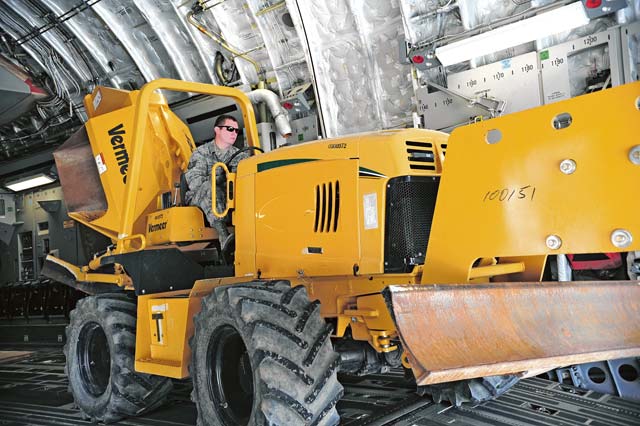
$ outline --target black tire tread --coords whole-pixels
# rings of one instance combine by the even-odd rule
[[[248,323],[247,325],[254,329],[258,327],[263,327],[272,330],[276,332],[280,335],[288,339],[297,346],[302,349],[307,349],[309,346],[307,342],[293,333],[287,330],[287,329],[272,322],[267,321],[263,320],[259,320]]]
[[[470,379],[418,387],[418,394],[423,395],[430,395],[434,402],[438,403],[447,402],[457,407],[465,403],[480,403],[494,399],[506,392],[519,381],[518,377],[514,375],[504,375],[502,376],[493,376],[481,378]]]
[[[254,411],[249,422],[250,426],[295,424],[324,426],[337,424],[340,420],[335,407],[344,390],[337,379],[338,356],[333,350],[330,340],[331,329],[322,319],[316,302],[309,302],[305,286],[291,288],[287,281],[245,283],[219,288],[203,299],[202,310],[195,318],[195,335],[191,342],[194,359],[191,366],[198,366],[198,352],[206,352],[204,335],[213,333],[215,323],[211,316],[233,316],[234,326],[241,335],[251,356],[254,371],[255,389]],[[206,409],[201,409],[207,404],[213,405],[200,382],[207,379],[198,376],[199,367],[194,368],[194,388],[192,398],[198,407],[198,425],[220,424],[215,416],[210,417]],[[297,329],[297,319],[305,313],[307,317],[302,330]]]
[[[296,331],[301,332],[303,331],[305,327],[307,322],[312,314],[320,307],[320,303],[317,299],[308,305],[303,311],[295,327]]]
[[[69,377],[69,386],[75,402],[84,417],[94,422],[111,423],[127,417],[140,415],[150,411],[163,404],[172,388],[171,380],[164,377],[134,372],[136,317],[137,313],[135,300],[124,294],[102,294],[81,299],[71,313],[70,325],[66,327],[67,341],[64,347],[66,359],[65,372]],[[78,369],[72,347],[79,331],[88,320],[99,323],[110,342],[111,362],[111,377],[105,395],[109,394],[105,404],[94,404],[96,398],[83,391],[81,379],[76,375],[69,376],[68,372]]]
[[[314,379],[310,376],[305,373],[303,369],[302,369],[292,361],[289,359],[273,352],[269,351],[260,350],[256,351],[257,363],[261,363],[265,358],[280,365],[287,370],[295,375],[307,385],[310,385],[314,383]]]
[[[303,361],[303,365],[308,367],[312,365],[322,347],[329,338],[333,330],[333,326],[329,324],[325,324],[321,332],[315,337],[314,342]]]

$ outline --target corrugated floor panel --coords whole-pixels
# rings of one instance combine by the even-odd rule
[[[497,400],[473,407],[454,408],[432,402],[415,394],[413,385],[404,380],[402,371],[389,374],[360,377],[341,377],[345,390],[345,395],[338,405],[343,425],[354,426],[374,425],[423,426],[431,425],[462,426],[625,426],[640,425],[640,404],[536,378],[524,380]],[[73,400],[67,389],[67,382],[64,372],[64,357],[60,349],[30,349],[35,351],[29,356],[0,363],[0,426],[23,425],[89,425],[73,406]],[[167,405],[145,417],[128,419],[117,424],[123,425],[156,425],[167,426],[195,424],[195,407],[189,398],[191,387],[189,380],[174,381],[174,390]]]

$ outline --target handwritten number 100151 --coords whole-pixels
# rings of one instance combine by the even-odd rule
[[[518,188],[509,188],[499,189],[487,191],[483,199],[483,202],[491,201],[495,201],[506,202],[516,200],[524,200],[528,199],[533,202],[533,198],[534,200],[536,189],[534,186],[529,185]]]

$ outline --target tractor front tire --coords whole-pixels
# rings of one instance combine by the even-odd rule
[[[195,319],[195,333],[191,342],[192,352],[191,374],[193,381],[192,398],[198,409],[197,425],[247,425],[252,426],[275,425],[336,425],[340,421],[335,405],[344,393],[337,379],[339,358],[330,341],[331,329],[319,315],[319,302],[309,302],[306,290],[303,286],[291,288],[288,281],[262,281],[217,288],[202,300],[202,309]]]
[[[470,403],[474,404],[489,401],[497,398],[519,382],[519,378],[515,375],[503,375],[501,376],[492,376],[424,386],[419,386],[417,393],[421,395],[430,395],[433,401],[437,403],[447,402],[457,407],[465,403]]]
[[[126,417],[140,415],[156,408],[163,404],[172,388],[172,382],[168,378],[135,372],[134,365],[136,323],[137,313],[135,301],[123,294],[104,294],[86,297],[78,301],[76,308],[71,312],[70,323],[66,329],[67,341],[64,348],[66,359],[65,371],[69,381],[69,388],[78,407],[86,419],[108,423],[114,422]]]

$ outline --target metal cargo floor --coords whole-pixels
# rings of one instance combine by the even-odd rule
[[[497,400],[473,407],[454,408],[432,402],[415,394],[413,385],[404,380],[402,372],[364,377],[342,377],[346,395],[337,405],[342,418],[342,424],[350,426],[379,425],[422,426],[430,425],[465,426],[621,426],[640,425],[640,404],[627,401],[615,397],[535,378],[523,380],[511,390]],[[67,389],[67,382],[64,372],[64,357],[60,348],[41,349],[18,348],[31,353],[21,358],[19,353],[0,361],[0,425],[90,425],[73,406],[73,400]],[[128,419],[116,424],[127,425],[195,425],[195,406],[190,400],[191,385],[189,380],[175,380],[169,403],[160,409],[143,417]]]

